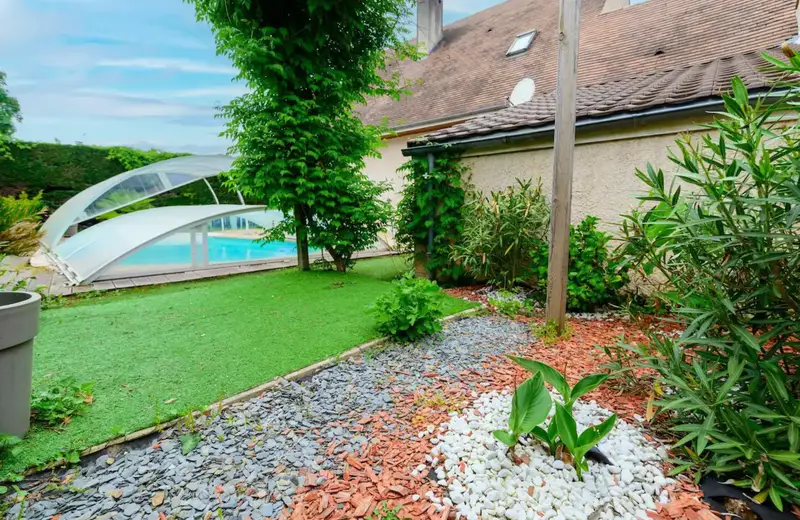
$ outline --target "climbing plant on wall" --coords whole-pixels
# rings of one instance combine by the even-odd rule
[[[457,278],[463,274],[463,268],[450,260],[450,249],[460,236],[462,231],[462,211],[465,201],[465,190],[468,184],[468,169],[461,163],[457,154],[451,152],[439,154],[435,158],[433,171],[429,173],[427,157],[420,157],[407,161],[399,170],[405,175],[405,186],[402,199],[397,208],[397,232],[396,239],[400,247],[408,251],[415,251],[418,261],[425,261],[427,270],[437,277]],[[427,250],[429,228],[433,226],[433,246],[428,259]]]

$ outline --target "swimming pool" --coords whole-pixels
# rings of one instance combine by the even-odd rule
[[[264,244],[250,239],[213,236],[208,236],[209,263],[214,263],[272,259],[280,257],[295,256],[297,251],[295,242],[272,242]],[[165,241],[145,247],[126,258],[119,264],[128,266],[139,265],[170,265],[191,264],[191,249],[188,241],[171,242]]]

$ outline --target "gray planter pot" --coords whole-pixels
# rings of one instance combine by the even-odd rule
[[[41,298],[39,294],[27,292],[0,292],[0,433],[23,437],[30,427],[30,400],[32,380],[33,340],[38,331]]]

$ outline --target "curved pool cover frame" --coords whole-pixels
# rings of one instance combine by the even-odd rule
[[[49,217],[42,227],[43,236],[40,242],[47,256],[70,282],[76,285],[93,282],[106,271],[134,253],[175,233],[190,232],[193,248],[195,236],[199,237],[201,249],[198,258],[207,258],[207,223],[226,217],[241,216],[249,222],[266,229],[275,226],[283,217],[282,213],[259,205],[214,204],[210,205],[157,207],[123,214],[90,227],[65,240],[61,240],[71,226],[196,181],[204,179],[217,202],[216,194],[206,180],[230,169],[234,158],[226,156],[186,156],[163,161],[123,173],[88,188],[70,199]],[[201,261],[186,269],[207,267],[207,262]],[[154,274],[143,271],[137,275]]]

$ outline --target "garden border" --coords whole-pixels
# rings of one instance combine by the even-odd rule
[[[198,416],[208,411],[225,409],[236,403],[251,399],[265,392],[279,388],[284,382],[301,380],[314,375],[338,363],[343,360],[355,357],[366,351],[380,347],[392,340],[388,335],[361,344],[346,351],[295,371],[283,376],[277,376],[270,381],[214,403],[193,412],[193,416]],[[186,416],[179,416],[164,423],[160,423],[85,449],[80,454],[81,458],[92,455],[110,447],[137,440],[165,430],[184,420]],[[479,315],[487,311],[487,307],[482,304],[480,306],[462,311],[445,317],[439,320],[443,323],[453,322]],[[63,459],[38,468],[32,468],[26,471],[24,475],[29,475],[52,469],[59,468],[69,464]]]

